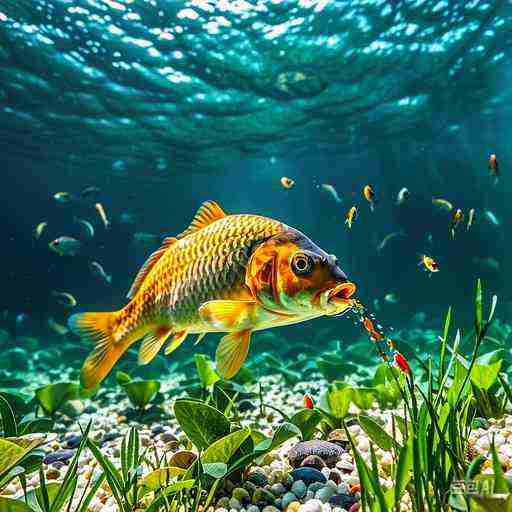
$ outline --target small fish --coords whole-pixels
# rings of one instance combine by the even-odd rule
[[[108,274],[104,271],[104,269],[101,264],[95,261],[94,261],[89,264],[89,267],[92,273],[106,282],[110,284],[112,280],[112,276]]]
[[[252,332],[282,325],[288,325],[323,316],[336,316],[352,309],[353,302],[350,298],[357,289],[338,265],[336,257],[326,253],[303,234],[279,221],[264,216],[244,214],[228,215],[212,200],[201,206],[188,228],[176,237],[166,237],[161,248],[154,252],[140,270],[128,294],[129,302],[118,311],[83,313],[70,316],[69,326],[77,334],[97,345],[82,367],[81,380],[85,388],[94,387],[104,379],[121,356],[136,342],[144,338],[139,353],[139,363],[145,364],[153,360],[166,342],[171,339],[165,351],[168,355],[179,347],[188,335],[215,332],[226,332],[216,351],[217,370],[226,379],[237,374],[247,357]]]
[[[398,231],[390,233],[384,237],[384,238],[377,247],[377,252],[381,252],[390,241],[395,238],[403,236],[405,234],[403,230]]]
[[[405,187],[404,187],[397,193],[396,205],[400,206],[404,204],[409,198],[410,194],[409,190]]]
[[[155,234],[144,232],[135,232],[132,239],[135,245],[144,248],[149,248],[153,246],[159,242],[159,237]]]
[[[77,305],[77,301],[73,295],[69,293],[65,292],[52,291],[52,296],[54,296],[57,302],[61,305],[65,307],[72,308],[76,306]]]
[[[497,217],[496,216],[493,212],[489,210],[485,210],[484,213],[484,217],[493,225],[497,227],[499,227],[501,224]]]
[[[473,224],[475,215],[475,209],[473,208],[469,210],[468,214],[467,231],[469,231],[469,230]]]
[[[49,248],[58,254],[62,256],[76,256],[80,252],[82,244],[79,240],[68,236],[61,236],[49,243]]]
[[[490,176],[494,178],[494,185],[498,185],[497,184],[499,180],[499,166],[496,154],[490,154],[488,161],[488,167],[490,175]]]
[[[425,270],[426,271],[430,273],[431,276],[433,272],[434,273],[439,271],[439,267],[437,263],[434,259],[427,255],[424,254],[420,256],[420,261],[419,266],[423,266]]]
[[[83,232],[87,238],[93,238],[95,234],[95,232],[94,228],[90,222],[86,220],[75,218],[75,222],[81,226]]]
[[[52,318],[50,317],[47,322],[49,328],[54,332],[61,336],[65,336],[69,333],[69,329],[65,326],[57,322]]]
[[[384,301],[390,304],[395,304],[399,302],[399,300],[398,296],[394,293],[389,293],[384,296]]]
[[[306,393],[304,396],[304,408],[309,409],[313,409],[314,407],[314,403],[313,399],[310,395]]]
[[[74,195],[69,193],[70,192],[58,192],[53,195],[53,197],[57,203],[64,204],[69,203],[75,199]]]
[[[460,209],[455,209],[457,210],[453,211],[451,220],[450,229],[452,239],[455,238],[455,231],[460,223],[464,221],[464,214],[462,210]]]
[[[411,370],[407,360],[400,352],[396,351],[395,355],[394,356],[394,361],[395,363],[401,371],[407,374],[410,374]]]
[[[373,323],[371,319],[367,317],[364,317],[363,321],[363,325],[369,334],[371,339],[376,342],[382,340],[383,338],[382,334],[378,332],[375,328]]]
[[[122,224],[134,225],[137,221],[137,215],[132,212],[122,212],[119,218],[119,222]]]
[[[280,180],[282,186],[288,189],[292,188],[295,184],[295,181],[287,177],[283,176]]]
[[[440,198],[432,198],[432,203],[437,206],[441,209],[447,211],[452,211],[453,207],[452,203],[447,200]]]
[[[84,199],[92,197],[90,196],[95,196],[101,191],[99,187],[94,186],[90,186],[88,187],[87,187],[81,191],[80,196]]]
[[[110,222],[107,217],[106,213],[102,204],[97,202],[94,206],[99,215],[102,222],[106,230],[110,227]]]
[[[331,195],[337,203],[341,203],[342,201],[338,194],[336,190],[332,185],[328,184],[323,184],[322,183],[321,188]]]
[[[377,203],[377,201],[374,190],[373,189],[370,185],[365,185],[363,189],[363,195],[370,205],[370,210],[373,212]]]
[[[500,263],[495,259],[491,257],[484,258],[474,257],[472,260],[473,264],[474,264],[480,267],[489,271],[496,272],[500,272]]]
[[[48,224],[47,222],[40,222],[36,227],[34,230],[34,237],[37,241],[38,240],[40,239]]]
[[[357,218],[357,210],[356,206],[352,206],[348,211],[346,214],[345,219],[345,223],[348,227],[348,229],[351,229],[353,221]]]

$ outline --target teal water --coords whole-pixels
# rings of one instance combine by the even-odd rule
[[[337,254],[344,272],[358,285],[358,294],[386,328],[393,328],[420,351],[435,339],[435,333],[449,304],[456,305],[461,325],[470,326],[470,300],[476,278],[482,277],[489,293],[499,294],[498,317],[505,323],[510,315],[510,208],[509,204],[512,7],[507,1],[204,1],[72,1],[8,0],[0,4],[0,150],[4,179],[1,190],[6,242],[3,249],[2,343],[11,355],[1,374],[8,379],[18,372],[19,350],[42,356],[28,372],[47,373],[61,360],[76,372],[89,348],[72,335],[57,333],[47,325],[50,318],[65,326],[69,310],[56,303],[52,290],[71,292],[79,302],[75,310],[110,310],[119,307],[138,269],[163,237],[182,232],[203,200],[216,199],[229,213],[257,213],[276,218],[303,231],[327,251]],[[336,349],[341,339],[347,361],[356,360],[365,342],[359,326],[346,319],[324,319],[259,335],[249,361],[256,368],[264,350],[287,360],[302,352],[308,365],[324,350]],[[449,235],[449,215],[432,206],[432,197],[444,197],[466,213],[475,207],[476,222],[468,232],[463,224],[452,241]],[[112,226],[106,231],[90,200],[58,205],[52,196],[61,190],[75,194],[92,185],[100,189],[96,197],[104,206]],[[84,245],[78,257],[61,257],[49,250],[48,242],[61,235],[80,238]],[[154,375],[166,374],[187,362],[196,350],[190,341],[170,359],[157,358]],[[430,278],[417,267],[420,253],[431,254],[439,263],[441,271]],[[370,182],[380,200],[373,215],[360,192]],[[500,161],[500,181],[495,187],[486,164],[492,152]],[[361,212],[350,232],[344,226],[345,212],[354,204]],[[111,284],[91,273],[90,263],[97,260],[112,278]],[[93,239],[86,238],[75,218],[90,220],[96,231]],[[412,195],[402,207],[395,204],[397,192],[405,185]],[[388,233],[404,231],[379,253],[375,248]],[[154,370],[138,369],[129,357],[121,367],[147,376]],[[339,204],[319,186],[332,183],[342,200]],[[40,240],[34,240],[33,229],[42,220],[49,223]],[[295,179],[296,185],[287,191],[279,184],[282,175]],[[210,336],[201,349],[213,353],[217,338]],[[377,355],[370,350],[361,365],[377,364]],[[484,211],[491,210],[500,223],[496,227]],[[399,298],[396,304],[383,299],[391,292]]]

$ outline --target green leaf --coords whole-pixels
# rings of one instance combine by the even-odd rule
[[[493,492],[498,493],[502,492],[505,493],[509,493],[510,489],[506,478],[503,471],[502,466],[497,454],[493,437],[490,450],[492,456],[493,470],[495,483]]]
[[[32,508],[31,508],[23,501],[19,499],[11,499],[3,497],[0,497],[0,512],[34,512]]]
[[[0,458],[0,479],[13,468],[18,465],[32,452],[43,443],[43,439],[38,439],[30,440],[23,438],[9,438],[9,440],[0,438],[0,454],[2,455]]]
[[[486,391],[497,381],[499,372],[500,372],[502,364],[502,360],[495,363],[487,365],[475,364],[471,370],[470,377],[472,383],[477,387]]]
[[[210,446],[216,440],[226,435],[230,432],[230,423],[226,416],[216,409],[201,402],[186,399],[176,400],[174,407],[174,412],[177,420],[184,432],[196,447],[200,450],[204,450]]]
[[[54,424],[53,420],[49,418],[36,418],[32,419],[28,418],[24,418],[18,425],[19,433],[21,435],[36,433],[42,433],[51,432],[53,428]]]
[[[47,415],[53,416],[67,401],[79,398],[79,385],[71,382],[61,382],[59,383],[47,385],[36,390],[35,395],[40,405]]]
[[[371,418],[363,415],[359,415],[357,419],[361,427],[372,441],[376,444],[382,449],[387,451],[391,449],[396,442],[393,439],[382,427]]]
[[[221,379],[220,375],[219,375],[214,368],[213,362],[203,354],[197,354],[194,356],[197,372],[204,388],[208,388],[212,386]]]
[[[0,417],[2,421],[3,437],[13,437],[17,436],[17,426],[13,410],[6,399],[0,395]]]
[[[376,398],[376,392],[375,388],[371,387],[358,387],[353,389],[353,395],[352,400],[354,404],[362,410],[366,410],[371,409]]]
[[[52,482],[50,483],[45,483],[45,486],[41,485],[27,493],[27,497],[26,499],[27,503],[34,512],[45,512],[45,507],[43,507],[39,504],[47,502],[45,499],[47,496],[48,504],[50,507],[58,495],[61,487],[60,483]]]
[[[164,488],[170,485],[172,479],[181,476],[185,474],[186,470],[178,467],[164,467],[155,470],[146,475],[141,481],[140,485],[145,487],[153,491],[159,490],[160,488]]]
[[[408,441],[400,450],[396,467],[394,494],[394,503],[398,510],[402,495],[411,478],[411,471],[413,467],[413,457],[412,436]]]
[[[123,385],[123,388],[127,394],[129,399],[133,406],[139,409],[143,409],[154,399],[160,388],[160,382],[156,380],[141,380],[139,381],[132,381]]]
[[[290,422],[298,427],[300,430],[303,440],[309,440],[312,436],[316,430],[316,429],[322,418],[322,416],[320,412],[314,409],[300,409],[290,420]]]
[[[227,473],[228,467],[226,463],[221,462],[217,462],[213,463],[202,463],[203,473],[216,479],[220,479],[224,477]]]
[[[338,419],[342,419],[346,417],[353,395],[353,388],[349,386],[342,389],[335,389],[331,391],[327,392],[326,399],[329,411],[334,417]]]
[[[125,372],[121,371],[117,371],[116,374],[116,380],[119,385],[122,386],[131,382],[132,380],[130,376]]]
[[[357,366],[351,363],[347,363],[345,359],[338,356],[333,357],[331,354],[325,354],[323,357],[316,360],[316,365],[318,369],[327,381],[332,381],[338,379],[343,379],[345,376],[353,374],[357,372]]]
[[[164,505],[167,505],[167,499],[178,492],[182,490],[189,489],[193,488],[196,484],[196,479],[188,479],[179,481],[165,488],[158,496],[145,510],[145,512],[159,512]]]
[[[229,460],[240,446],[250,435],[250,427],[246,427],[227,435],[217,440],[204,451],[201,457],[202,464],[221,463],[227,464]]]
[[[481,281],[479,278],[476,285],[474,303],[474,316],[475,330],[478,336],[480,334],[482,327],[482,305],[483,301],[482,296],[482,288]]]
[[[264,452],[274,450],[280,446],[289,439],[296,436],[299,437],[301,436],[301,432],[299,428],[295,425],[288,422],[284,422],[278,426],[272,438],[268,438],[261,442],[255,446],[255,451],[260,451]]]

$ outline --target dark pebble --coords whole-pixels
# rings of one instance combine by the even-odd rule
[[[238,405],[238,408],[240,412],[246,412],[251,411],[255,409],[255,406],[252,401],[248,400],[241,400]]]
[[[74,451],[69,449],[62,449],[51,453],[45,456],[43,460],[44,464],[51,464],[58,461],[60,462],[64,462],[70,459],[74,456]]]
[[[290,474],[294,480],[302,480],[307,486],[314,482],[326,483],[327,481],[326,477],[324,476],[322,472],[314,468],[307,467],[303,467],[292,470]]]
[[[78,447],[82,439],[82,435],[76,434],[78,435],[72,435],[65,439],[67,449],[68,448],[73,449]]]
[[[331,442],[320,440],[311,440],[297,443],[287,454],[288,459],[292,467],[298,467],[309,456],[314,455],[320,457],[326,465],[330,467],[335,465],[345,451],[342,447],[337,444]]]
[[[97,407],[91,404],[84,408],[83,412],[87,414],[92,414],[96,412],[97,412]]]
[[[163,426],[161,425],[156,425],[151,428],[151,432],[153,435],[157,435],[163,433],[165,430]]]
[[[117,431],[110,431],[112,432],[105,433],[105,434],[102,439],[102,443],[103,443],[117,439],[120,435]]]
[[[160,437],[161,441],[165,443],[169,443],[173,442],[177,443],[178,442],[178,438],[177,440],[176,436],[169,432],[165,432],[160,435]]]
[[[340,493],[342,494],[337,494],[333,496],[329,499],[329,504],[340,507],[348,510],[351,506],[357,503],[357,499],[353,496],[345,493]]]
[[[310,455],[304,459],[301,464],[302,467],[311,467],[320,470],[326,466],[324,462],[319,456],[315,455]]]
[[[264,471],[262,470],[257,469],[252,471],[251,471],[246,478],[247,481],[250,482],[258,487],[263,487],[268,484],[268,478]]]

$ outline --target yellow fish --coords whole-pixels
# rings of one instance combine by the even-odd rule
[[[226,332],[216,351],[217,368],[226,379],[238,373],[248,354],[252,331],[301,322],[321,316],[342,314],[352,307],[352,297],[356,287],[339,267],[335,256],[327,254],[299,231],[271,218],[250,214],[228,215],[212,200],[201,206],[189,227],[177,237],[165,238],[162,247],[152,254],[139,272],[128,294],[129,303],[119,311],[77,314],[70,317],[69,325],[74,332],[94,342],[96,347],[84,364],[81,375],[85,388],[94,387],[108,374],[116,362],[133,343],[143,338],[139,353],[139,363],[146,364],[156,356],[168,338],[172,336],[165,353],[170,353],[182,344],[189,333],[203,335],[209,332]]]

